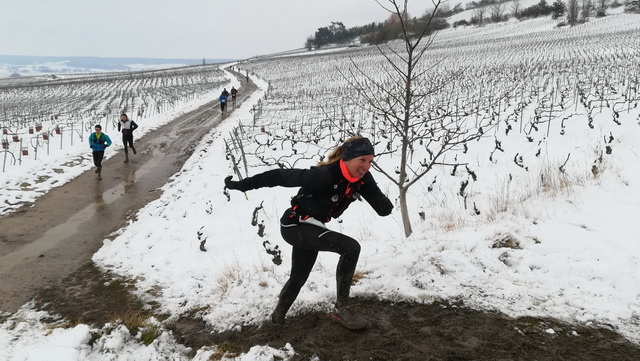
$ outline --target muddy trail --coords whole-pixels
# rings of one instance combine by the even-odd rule
[[[104,239],[127,224],[143,206],[160,196],[160,188],[169,181],[171,176],[178,172],[204,136],[228,115],[221,115],[217,100],[192,111],[184,114],[135,141],[137,155],[130,154],[130,163],[123,163],[125,153],[121,151],[103,163],[102,180],[97,180],[93,168],[63,186],[53,189],[32,204],[24,205],[15,212],[0,218],[0,302],[0,311],[13,312],[29,301],[44,287],[53,287],[80,267],[90,261],[91,257],[102,245]],[[256,87],[243,76],[236,74],[242,85],[238,94],[238,107],[249,97]],[[109,134],[115,143],[121,142],[119,134],[112,129]],[[230,104],[227,111],[233,111]]]
[[[214,333],[198,316],[197,310],[174,321],[157,311],[156,305],[136,298],[133,293],[134,281],[102,272],[90,262],[92,254],[100,248],[104,239],[136,217],[137,210],[161,195],[159,190],[182,166],[202,137],[221,121],[219,108],[213,104],[185,114],[135,142],[139,153],[127,164],[122,163],[123,155],[118,155],[105,162],[102,181],[97,181],[91,170],[73,181],[53,190],[34,204],[0,220],[0,278],[0,311],[14,312],[25,303],[34,299],[37,307],[63,317],[71,324],[84,323],[101,327],[106,323],[120,320],[131,329],[138,327],[141,319],[152,316],[162,320],[178,340],[195,351],[203,346],[218,345],[219,352],[212,360],[245,352],[255,345],[268,345],[278,349],[290,344],[297,353],[293,360],[348,361],[387,360],[576,360],[587,361],[618,360],[640,360],[640,348],[608,328],[565,324],[556,320],[527,317],[515,319],[498,313],[472,310],[461,304],[434,303],[430,304],[393,303],[372,299],[354,299],[354,307],[369,319],[372,327],[360,332],[349,331],[331,320],[326,312],[311,312],[288,317],[284,326],[277,326],[267,321],[263,325],[243,327],[241,331]],[[239,75],[242,84],[239,102],[243,102],[256,87]]]
[[[171,325],[175,334],[181,335],[183,343],[194,347],[215,344],[230,354],[245,352],[253,345],[268,345],[275,348],[283,348],[288,342],[296,352],[295,361],[318,359],[324,361],[359,361],[372,360],[377,361],[400,360],[412,361],[513,360],[556,360],[595,361],[612,360],[623,361],[640,360],[640,349],[616,333],[607,329],[565,324],[556,320],[526,317],[514,319],[498,313],[471,310],[462,306],[443,303],[421,304],[383,302],[375,299],[354,299],[353,305],[371,322],[371,327],[362,331],[350,331],[330,319],[329,313],[317,312],[309,313],[286,319],[285,326],[278,326],[268,321],[258,327],[249,327],[240,332],[210,333],[197,319],[183,319]]]
[[[88,263],[82,269],[66,278],[59,287],[43,290],[38,297],[38,307],[63,315],[72,325],[79,322],[101,326],[107,322],[121,321],[131,329],[140,326],[139,319],[154,316],[164,322],[166,328],[172,331],[178,341],[196,350],[204,346],[218,346],[218,352],[209,360],[218,360],[248,352],[252,346],[267,345],[279,349],[290,343],[296,353],[292,361],[472,361],[556,361],[640,361],[640,348],[608,328],[566,324],[557,320],[531,317],[511,318],[496,312],[485,312],[468,309],[461,304],[435,303],[429,304],[394,303],[371,299],[353,298],[353,307],[361,312],[372,324],[368,329],[361,331],[350,331],[333,321],[326,312],[311,312],[287,317],[283,327],[266,320],[262,325],[245,327],[240,331],[214,333],[197,315],[197,311],[176,321],[166,321],[168,315],[154,313],[152,305],[145,305],[130,292],[134,287],[131,281],[103,273]]]

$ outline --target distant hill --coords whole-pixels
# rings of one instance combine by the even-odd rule
[[[107,71],[116,71],[145,70],[201,64],[204,62],[208,64],[229,62],[235,59],[177,59],[155,58],[114,58],[92,57],[60,57],[8,55],[0,55],[0,78],[9,77],[27,76],[43,74],[62,73],[81,73]]]

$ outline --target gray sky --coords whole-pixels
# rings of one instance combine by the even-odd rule
[[[342,21],[347,28],[385,19],[390,15],[373,0],[129,0],[0,0],[0,54],[6,55],[129,57],[170,58],[241,58],[299,48],[303,46],[307,37],[313,35],[319,27],[330,25],[330,21]],[[415,16],[423,13],[430,1],[414,0],[415,10],[409,5],[410,14]]]

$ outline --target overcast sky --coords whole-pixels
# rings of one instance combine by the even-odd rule
[[[169,58],[234,58],[239,59],[303,47],[307,37],[313,35],[319,27],[330,25],[331,21],[342,21],[347,28],[383,20],[390,15],[373,0],[123,0],[0,0],[0,55],[130,57]],[[410,15],[421,15],[430,1],[414,0],[415,8],[409,5]],[[379,0],[387,5],[389,0]]]

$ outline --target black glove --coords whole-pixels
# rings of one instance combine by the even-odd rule
[[[379,214],[382,216],[386,216],[390,215],[393,209],[394,208],[392,203],[390,202],[381,207]]]
[[[377,200],[376,198],[372,203],[373,207],[380,216],[386,216],[390,215],[393,209],[394,208],[392,203],[388,198],[384,196],[380,196]]]
[[[233,176],[229,176],[224,179],[225,185],[226,188],[240,191],[245,192],[247,191],[246,187],[242,186],[241,182],[231,180]]]

